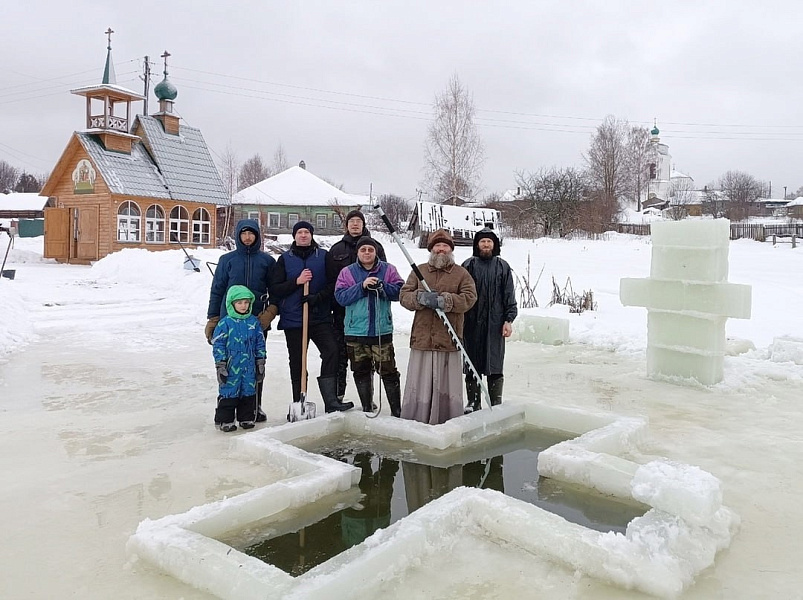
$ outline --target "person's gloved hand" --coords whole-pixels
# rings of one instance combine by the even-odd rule
[[[220,319],[220,317],[216,316],[208,319],[204,332],[208,343],[211,345],[212,341],[213,333],[216,326]]]
[[[316,293],[317,294],[310,294],[302,296],[301,300],[302,304],[307,303],[311,307],[315,306],[315,305],[319,300],[320,296]]]
[[[376,283],[368,284],[366,287],[367,290],[381,292],[383,288],[383,283],[380,279]]]
[[[279,310],[277,305],[268,305],[257,317],[264,332],[265,331],[269,331],[271,328],[271,324],[274,319],[278,314]]]
[[[422,306],[433,309],[439,309],[443,310],[445,303],[444,299],[437,292],[431,291],[432,292],[420,291],[418,294],[418,301]]]
[[[265,366],[266,362],[264,358],[256,359],[256,381],[261,383],[264,379],[265,375]]]
[[[216,363],[215,363],[217,379],[219,385],[224,385],[227,381],[228,375],[227,366],[225,361],[221,361]]]

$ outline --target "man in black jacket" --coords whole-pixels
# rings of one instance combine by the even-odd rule
[[[468,270],[475,283],[477,291],[477,303],[465,314],[464,337],[464,347],[479,375],[486,375],[492,406],[502,403],[505,339],[512,334],[512,323],[518,314],[512,272],[508,263],[500,257],[500,241],[492,230],[485,228],[475,234],[473,244],[474,254],[461,265]],[[466,413],[481,409],[481,388],[471,373],[466,373],[466,384],[468,405]]]
[[[359,239],[364,236],[370,237],[370,233],[365,224],[365,218],[362,212],[358,210],[352,210],[346,216],[345,222],[346,232],[342,239],[331,247],[328,254],[327,276],[335,282],[341,270],[357,261],[357,254],[356,245]],[[348,360],[344,329],[345,308],[334,302],[333,307],[333,325],[338,348],[337,393],[339,400],[343,400],[345,393],[347,381]],[[376,245],[378,258],[387,263],[383,246],[377,240]]]

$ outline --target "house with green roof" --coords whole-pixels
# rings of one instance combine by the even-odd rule
[[[171,249],[184,245],[212,247],[216,244],[215,207],[228,204],[229,198],[200,130],[182,124],[172,108],[178,91],[168,78],[167,65],[168,52],[164,52],[164,79],[153,90],[159,101],[159,113],[132,117],[132,103],[143,100],[144,96],[116,84],[112,59],[109,28],[109,41],[103,78],[100,84],[76,89],[71,92],[86,98],[86,128],[73,134],[40,194],[49,198],[44,212],[45,256],[63,262],[88,264],[122,248]]]

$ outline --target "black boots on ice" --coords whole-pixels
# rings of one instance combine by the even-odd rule
[[[337,376],[330,377],[319,377],[318,380],[319,389],[324,403],[326,413],[349,410],[354,406],[352,402],[341,402],[337,396]]]

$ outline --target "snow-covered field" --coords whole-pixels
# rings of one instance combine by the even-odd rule
[[[211,274],[204,263],[200,273],[184,270],[181,250],[157,253],[131,249],[116,253],[90,267],[55,264],[42,258],[42,238],[16,240],[5,269],[16,269],[15,280],[0,279],[0,391],[0,464],[5,477],[0,504],[3,543],[0,547],[0,598],[204,598],[209,597],[126,557],[124,544],[141,520],[171,514],[275,480],[282,475],[227,456],[228,438],[211,427],[216,389],[210,349],[202,336]],[[544,267],[536,293],[541,308],[549,304],[553,278],[562,289],[569,277],[575,291],[592,290],[599,310],[571,316],[561,307],[524,309],[524,313],[566,317],[571,320],[570,344],[556,347],[510,342],[507,351],[506,399],[512,402],[545,401],[650,418],[650,454],[700,466],[722,480],[726,504],[742,517],[742,526],[729,549],[719,554],[715,566],[704,572],[683,598],[802,598],[803,579],[797,566],[803,532],[798,499],[803,495],[803,356],[781,337],[803,338],[803,249],[741,240],[730,245],[730,282],[753,285],[753,318],[727,321],[731,353],[725,360],[725,381],[715,386],[674,385],[645,378],[646,310],[623,307],[618,298],[620,278],[649,276],[650,239],[613,235],[607,241],[507,240],[502,253],[521,277],[534,281]],[[534,597],[565,598],[634,598],[641,597],[521,556],[507,548],[483,548],[483,563],[473,561],[467,556],[449,557],[388,587],[387,598],[497,598]],[[266,408],[271,423],[283,422],[291,391],[283,335],[275,330],[268,337],[270,395]],[[404,376],[411,313],[394,306],[397,356]],[[379,236],[403,277],[411,270],[391,238]],[[191,250],[202,261],[216,262],[221,251]],[[427,254],[408,241],[408,249],[419,263]],[[456,255],[461,262],[471,250],[458,247]],[[316,374],[318,356],[312,351],[310,368]]]

